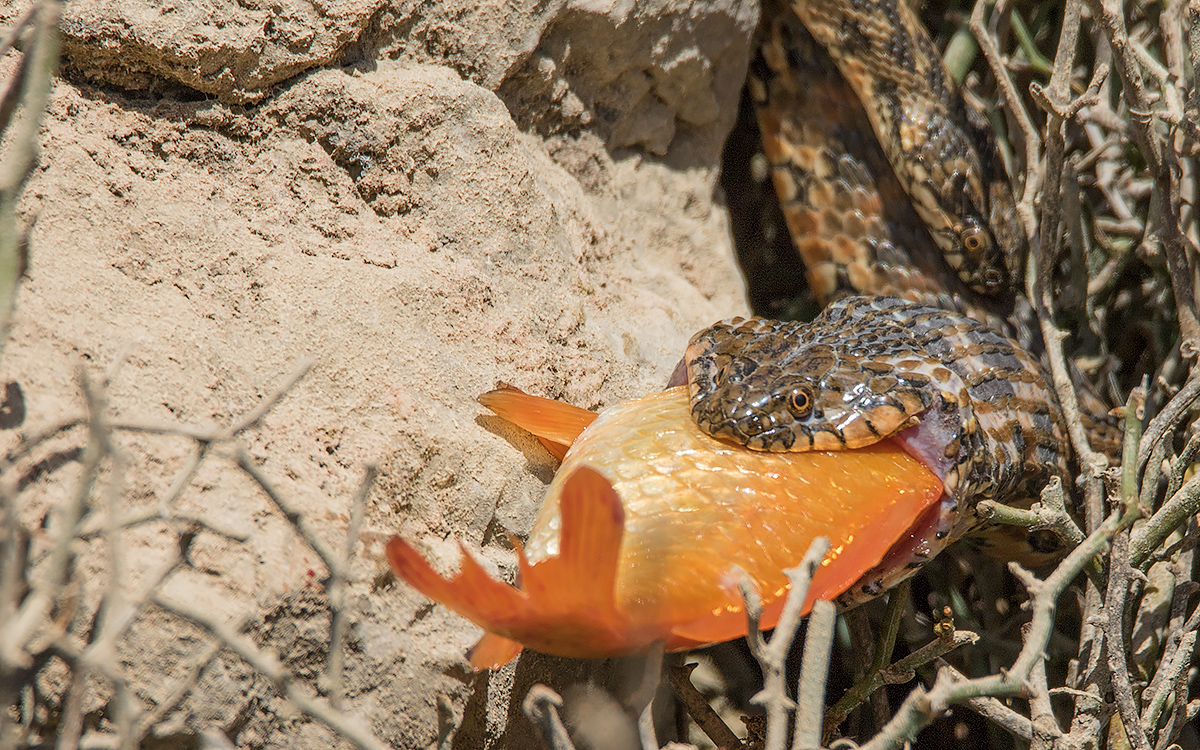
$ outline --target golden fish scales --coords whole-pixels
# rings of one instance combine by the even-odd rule
[[[745,634],[743,606],[730,572],[736,565],[758,584],[767,618],[773,624],[789,588],[783,570],[797,565],[814,538],[826,536],[833,545],[814,581],[805,610],[818,598],[836,598],[879,561],[918,515],[942,494],[942,482],[902,450],[886,441],[851,454],[825,451],[785,454],[752,451],[702,432],[691,418],[687,388],[677,387],[607,409],[575,442],[551,484],[528,541],[527,554],[532,561],[556,554],[560,489],[577,468],[590,466],[611,482],[625,509],[625,530],[617,580],[617,599],[637,619],[658,620],[678,638],[709,644]]]

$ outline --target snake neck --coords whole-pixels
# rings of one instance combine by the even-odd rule
[[[941,251],[946,263],[974,292],[985,295],[1001,294],[1011,285],[1023,256],[1023,237],[1013,211],[1014,201],[1002,170],[994,169],[996,148],[987,131],[975,126],[933,43],[909,4],[901,0],[874,0],[849,4],[843,0],[793,0],[790,8],[827,52],[860,102],[893,170]]]

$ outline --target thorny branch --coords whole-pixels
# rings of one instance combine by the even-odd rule
[[[790,582],[789,593],[772,637],[768,641],[759,628],[761,613],[761,603],[753,581],[743,573],[738,583],[746,608],[748,623],[747,643],[763,671],[764,687],[750,702],[765,707],[767,714],[767,733],[764,750],[785,750],[788,714],[796,706],[789,696],[785,679],[786,659],[801,620],[801,613],[813,575],[830,548],[829,539],[819,538],[814,540],[798,566],[784,571]],[[824,700],[824,674],[820,674],[819,700]]]
[[[531,687],[522,703],[522,710],[533,725],[546,748],[550,750],[576,750],[558,713],[563,705],[562,698],[550,688],[540,684]]]
[[[1200,251],[1180,226],[1182,196],[1180,183],[1181,169],[1179,158],[1182,133],[1166,140],[1154,127],[1155,118],[1163,117],[1162,110],[1154,109],[1145,81],[1144,66],[1128,33],[1124,5],[1120,0],[1087,0],[1087,4],[1105,39],[1114,51],[1113,64],[1122,82],[1122,94],[1133,125],[1133,134],[1141,153],[1147,160],[1152,179],[1151,205],[1156,208],[1151,218],[1165,255],[1178,315],[1182,356],[1193,360],[1200,351],[1200,320],[1197,316],[1194,260]],[[1159,95],[1161,101],[1171,102],[1175,97],[1174,82],[1168,78]]]
[[[40,0],[20,18],[0,44],[0,52],[8,50],[23,36],[27,36],[25,52],[0,101],[0,133],[9,135],[7,152],[0,166],[0,356],[2,356],[11,326],[17,288],[26,270],[28,241],[32,223],[23,224],[17,220],[17,203],[24,185],[35,166],[40,123],[50,95],[52,73],[57,66],[59,43],[58,22],[63,4],[54,0]],[[19,103],[24,109],[26,115],[13,122]]]
[[[33,578],[28,571],[38,561],[12,554],[13,536],[0,540],[7,553],[0,558],[1,600],[11,604],[0,624],[4,645],[0,655],[0,684],[16,685],[18,675],[35,673],[29,667],[44,662],[47,653],[59,657],[72,668],[57,745],[67,750],[84,745],[135,748],[190,692],[206,665],[223,649],[235,653],[275,686],[283,697],[360,748],[382,750],[386,747],[340,709],[342,657],[347,628],[346,585],[349,561],[356,546],[365,503],[375,475],[370,467],[352,502],[347,540],[343,554],[334,554],[236,442],[242,432],[258,423],[295,385],[312,364],[305,362],[253,410],[227,427],[211,429],[188,425],[151,425],[107,420],[102,392],[83,374],[80,378],[89,416],[67,422],[86,428],[87,442],[80,459],[82,471],[74,493],[58,510],[52,547]],[[316,696],[274,658],[237,633],[241,625],[222,622],[211,614],[161,596],[160,588],[186,560],[186,552],[201,524],[173,515],[172,508],[214,443],[233,442],[238,463],[321,558],[330,571],[331,644],[329,665],[323,686],[331,695],[328,703]],[[152,516],[136,519],[140,523],[158,519],[177,531],[175,553],[142,579],[136,591],[125,591],[121,533],[131,521],[121,516],[121,483],[125,474],[123,453],[113,436],[119,432],[159,434],[194,440],[197,446]],[[138,711],[117,658],[116,641],[152,604],[201,626],[211,636],[209,642],[176,671],[183,674],[158,698],[154,711]],[[80,648],[68,635],[66,625],[50,619],[51,613],[77,595],[71,545],[89,535],[84,520],[99,517],[108,556],[107,576],[94,627]],[[116,722],[112,733],[85,733],[81,706],[91,676],[101,677],[112,689]],[[0,747],[16,746],[16,730],[7,711],[0,713]],[[102,494],[105,500],[95,516],[89,501],[106,465],[108,478]],[[3,506],[7,515],[19,508],[19,498],[0,476]],[[13,588],[28,578],[31,592],[20,601]],[[36,449],[41,436],[24,440],[24,453]],[[5,469],[16,469],[17,459],[11,455]],[[42,432],[40,436],[61,434],[65,428]]]

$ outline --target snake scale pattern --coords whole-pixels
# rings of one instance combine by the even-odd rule
[[[1069,448],[1062,413],[1037,357],[1012,339],[1007,317],[1014,305],[1013,284],[1026,254],[1009,187],[994,147],[960,99],[927,33],[903,0],[795,0],[787,7],[767,3],[760,31],[762,42],[749,82],[773,180],[788,227],[824,311],[810,323],[731,319],[693,336],[685,357],[693,416],[703,431],[763,451],[842,450],[892,438],[941,477],[947,491],[937,517],[924,521],[936,544],[920,539],[887,560],[842,598],[847,606],[870,597],[908,575],[949,542],[979,528],[972,508],[982,498],[1027,508],[1051,476],[1068,477]],[[1054,553],[1042,538],[1002,528],[991,536],[1017,536],[1028,552]]]

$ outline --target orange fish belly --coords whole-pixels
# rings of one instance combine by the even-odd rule
[[[747,624],[736,582],[742,571],[756,583],[763,601],[762,628],[774,627],[789,588],[784,570],[797,565],[815,537],[826,536],[833,546],[814,579],[804,610],[816,599],[834,599],[878,563],[917,518],[942,497],[942,481],[890,441],[850,451],[782,453],[755,452],[701,433],[691,418],[687,389],[681,386],[612,407],[588,424],[575,407],[560,404],[580,430],[549,489],[521,557],[521,589],[488,578],[465,552],[461,572],[451,580],[434,573],[411,545],[394,538],[387,549],[396,573],[423,592],[449,606],[489,631],[471,659],[476,667],[496,666],[525,646],[560,656],[601,657],[636,652],[661,639],[673,651],[744,636]],[[501,389],[481,397],[481,402],[554,445],[569,439],[551,401]]]

